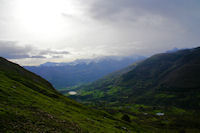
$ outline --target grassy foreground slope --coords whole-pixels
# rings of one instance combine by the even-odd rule
[[[97,111],[97,110],[88,108],[64,96],[59,93],[52,87],[50,83],[38,76],[24,69],[18,65],[10,62],[3,58],[0,58],[0,132],[13,132],[17,133],[26,132],[54,132],[52,133],[61,132],[110,132],[126,132],[128,131],[132,132],[143,131],[142,129],[138,129],[137,126],[130,125],[129,123],[114,118],[110,115],[102,111]]]

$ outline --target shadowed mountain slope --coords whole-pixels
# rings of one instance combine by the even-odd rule
[[[114,103],[118,106],[120,104],[141,104],[152,105],[171,106],[175,106],[183,108],[200,109],[200,48],[196,48],[192,49],[181,50],[176,52],[159,54],[153,56],[139,63],[129,71],[117,76],[111,77],[108,76],[91,84],[79,87],[75,89],[80,94],[74,98],[83,101],[101,103]]]

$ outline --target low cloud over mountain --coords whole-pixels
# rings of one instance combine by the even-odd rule
[[[60,51],[48,49],[44,50],[40,49],[38,49],[30,45],[28,45],[22,46],[17,43],[19,42],[11,41],[0,41],[0,56],[10,59],[17,59],[34,58],[52,58],[59,57],[63,55],[69,54],[69,52],[67,51]]]

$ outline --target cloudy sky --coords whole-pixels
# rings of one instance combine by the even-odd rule
[[[157,53],[162,52],[175,47],[180,48],[188,48],[200,46],[200,0],[0,0],[0,55],[6,58],[16,62],[22,65],[37,65],[47,61],[62,62],[71,61],[78,58],[88,58],[109,55],[131,55],[135,54],[148,56]]]

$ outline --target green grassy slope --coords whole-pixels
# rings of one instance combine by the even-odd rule
[[[124,121],[117,119],[113,117],[107,113],[102,111],[98,111],[94,109],[88,108],[58,93],[47,81],[36,75],[24,69],[18,65],[10,62],[0,57],[0,132],[13,132],[17,133],[28,132],[50,132],[54,133],[59,132],[107,132],[125,132],[129,131],[133,133],[143,129],[139,129],[137,125],[133,123],[131,125]]]

